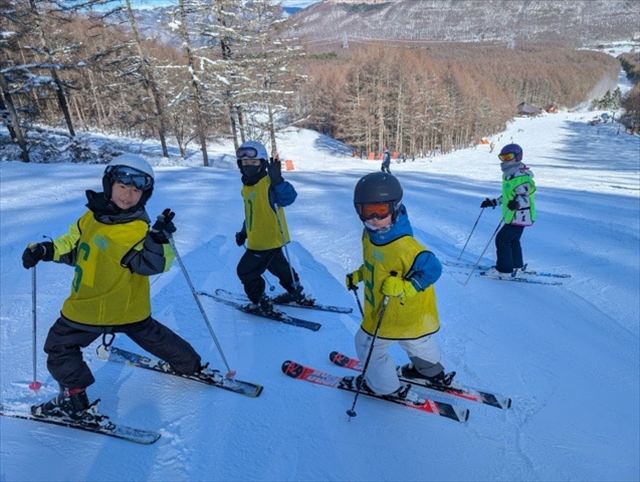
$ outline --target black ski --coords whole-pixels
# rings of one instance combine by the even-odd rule
[[[479,390],[464,386],[452,385],[447,386],[430,384],[425,379],[413,379],[400,376],[401,381],[432,390],[438,391],[453,396],[467,400],[481,403],[502,409],[506,409],[511,408],[512,399],[501,395]],[[361,365],[358,359],[349,357],[337,351],[334,351],[329,354],[330,361],[339,366],[357,371],[361,371]]]
[[[348,314],[352,313],[353,309],[348,307],[329,305],[317,303],[314,299],[313,304],[301,304],[293,302],[289,303],[281,303],[277,301],[277,297],[273,297],[273,301],[275,305],[323,311],[337,313]],[[245,294],[233,293],[223,289],[217,289],[215,293],[241,303],[246,304],[251,303]],[[197,294],[208,295],[206,293],[201,292]]]
[[[102,415],[102,421],[98,424],[77,421],[69,418],[36,416],[30,413],[26,413],[18,408],[5,405],[0,405],[0,415],[3,416],[46,423],[85,431],[108,436],[141,444],[152,444],[158,440],[161,435],[155,432],[133,428],[111,422],[106,416]]]
[[[466,422],[469,415],[469,410],[465,408],[461,408],[451,404],[432,400],[424,397],[413,391],[409,391],[406,398],[402,398],[391,395],[384,396],[372,394],[367,392],[361,392],[361,394],[371,397],[391,402],[424,412],[448,418],[460,422]],[[351,392],[356,392],[354,377],[350,376],[344,377],[340,377],[305,366],[290,360],[286,360],[282,365],[281,369],[285,375],[298,379]]]
[[[540,277],[563,278],[561,279],[571,278],[571,274],[561,273],[556,273],[528,270],[526,264],[523,268],[517,271],[517,276],[532,277]],[[462,270],[469,270],[473,269],[475,263],[453,260],[443,260],[443,265],[455,268],[459,268]],[[474,268],[478,271],[486,271],[490,270],[492,266],[486,265],[479,265]]]
[[[204,292],[198,292],[199,295],[203,295],[233,307],[245,313],[269,319],[290,325],[305,328],[314,331],[318,331],[322,325],[319,323],[306,320],[290,316],[280,311],[275,311],[271,314],[256,310],[249,309],[247,303],[241,303],[233,299],[233,294],[221,289],[217,289],[215,294]],[[226,295],[227,293],[232,296]]]
[[[489,274],[485,271],[479,271],[476,275],[485,278],[492,279],[502,281],[522,283],[536,284],[554,286],[559,286],[563,284],[562,282],[558,281],[545,281],[537,279],[528,278],[517,276],[502,277],[500,276]]]
[[[213,386],[254,398],[259,396],[262,392],[264,386],[239,380],[225,378],[219,370],[208,368],[204,370],[197,376],[178,375],[177,373],[173,372],[169,364],[161,360],[154,360],[149,357],[141,355],[111,346],[108,350],[108,360],[138,367],[202,383],[208,385]],[[104,354],[99,351],[104,349],[101,344],[97,349],[99,358],[104,358]]]

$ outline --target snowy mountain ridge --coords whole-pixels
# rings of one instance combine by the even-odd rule
[[[540,0],[486,0],[482,1],[466,0],[443,2],[438,0],[348,1],[326,1],[312,5],[294,16],[298,33],[303,39],[328,42],[341,41],[345,36],[350,39],[369,40],[440,41],[490,41],[511,43],[521,41],[551,42],[574,46],[579,46],[601,41],[628,39],[640,34],[640,12],[635,2],[627,0],[577,0],[569,2]]]

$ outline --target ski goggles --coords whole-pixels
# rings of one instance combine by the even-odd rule
[[[375,218],[380,220],[385,218],[392,214],[394,210],[395,203],[391,202],[385,202],[383,203],[356,204],[356,210],[359,216],[362,221],[367,221]]]
[[[238,160],[249,159],[259,159],[257,149],[252,147],[242,147],[236,150],[236,157]]]
[[[509,153],[501,154],[498,156],[501,161],[506,162],[516,159],[516,154],[511,152]]]
[[[117,182],[129,186],[133,186],[138,189],[144,191],[150,189],[153,185],[153,178],[147,174],[133,168],[126,166],[110,166],[107,170],[106,174],[108,174],[113,182]]]

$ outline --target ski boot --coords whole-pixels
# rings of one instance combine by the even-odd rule
[[[439,386],[450,386],[456,374],[455,370],[446,374],[443,370],[436,375],[429,377],[424,375],[416,369],[413,363],[409,363],[398,368],[398,375],[403,378],[418,380],[423,380],[429,384]]]
[[[89,401],[86,392],[84,388],[61,388],[60,393],[55,397],[49,401],[39,405],[35,405],[31,407],[31,411],[34,416],[46,417],[67,418],[74,420],[81,420],[85,411],[90,407]]]
[[[279,304],[288,304],[293,303],[306,306],[311,306],[315,304],[315,299],[311,298],[303,293],[304,288],[300,285],[288,291],[277,296],[273,299],[274,303]]]
[[[409,383],[402,384],[397,390],[389,394],[385,395],[380,395],[370,388],[366,381],[362,376],[363,375],[358,375],[354,380],[354,387],[360,387],[361,392],[373,395],[381,396],[384,398],[396,399],[394,398],[406,399],[411,387]]]

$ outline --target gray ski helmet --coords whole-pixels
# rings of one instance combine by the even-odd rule
[[[403,190],[397,178],[390,173],[380,172],[376,172],[365,175],[358,181],[354,190],[354,206],[358,214],[362,219],[360,206],[365,204],[386,203],[390,203],[392,207],[393,217],[394,220],[403,195]]]

